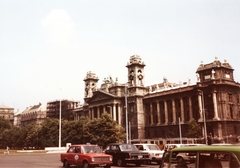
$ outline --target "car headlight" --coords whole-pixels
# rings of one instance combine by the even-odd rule
[[[109,160],[112,161],[113,159],[111,156]]]
[[[95,158],[92,158],[92,162],[95,162]]]

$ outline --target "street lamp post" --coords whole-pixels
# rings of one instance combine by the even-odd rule
[[[129,142],[131,145],[131,121],[129,121]]]
[[[204,127],[204,135],[206,146],[208,144],[207,139],[207,133],[206,122],[205,111],[204,102],[203,91],[201,90],[197,90],[200,92],[201,92],[202,106],[202,107],[201,111],[203,115]]]
[[[127,84],[125,84],[125,106],[126,120],[126,143],[128,143],[128,118],[127,105]]]
[[[179,130],[180,140],[180,144],[182,144],[182,138],[181,125],[180,116],[179,118]]]
[[[60,98],[60,102],[59,113],[59,149],[61,146],[61,100]]]
[[[62,118],[61,114],[62,116],[61,112],[62,114],[61,109],[61,87],[60,90],[60,94],[59,107],[59,150],[61,147],[61,116]]]

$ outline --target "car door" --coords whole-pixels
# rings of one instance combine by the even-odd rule
[[[81,147],[80,146],[76,146],[75,150],[74,159],[75,163],[76,161],[76,165],[81,165],[82,163],[83,158],[81,152]]]
[[[106,147],[105,152],[105,153],[113,156],[113,162],[116,162],[116,149],[115,151],[116,146],[114,145],[110,145]]]
[[[74,160],[75,152],[75,146],[71,146],[68,151],[68,162],[71,164],[75,164],[75,158]]]
[[[118,145],[113,145],[111,148],[113,158],[116,160],[118,159],[116,158],[121,158],[122,156],[122,154]]]

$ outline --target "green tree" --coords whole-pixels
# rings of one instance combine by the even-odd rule
[[[86,128],[89,122],[89,119],[85,117],[79,117],[81,118],[77,121],[65,121],[63,122],[62,131],[62,143],[63,145],[70,142],[70,143],[75,144],[85,143],[87,142],[86,140],[87,138],[85,133],[87,128]]]
[[[103,113],[100,118],[95,119],[90,121],[87,127],[88,128],[86,131],[87,137],[90,143],[95,143],[101,146],[105,146],[107,143],[120,142],[124,141],[125,137],[125,133],[123,128],[119,126],[117,122],[113,120],[111,116],[107,113]]]
[[[0,147],[2,148],[6,148],[6,146],[10,146],[11,147],[10,143],[10,139],[11,137],[9,133],[11,131],[8,129],[6,129],[2,131],[0,137]]]
[[[20,127],[13,127],[9,130],[8,134],[12,136],[8,137],[10,138],[9,141],[9,147],[10,145],[12,149],[18,149],[23,147],[24,142],[25,138],[21,138],[22,136],[22,128]]]
[[[47,118],[43,123],[41,128],[38,133],[39,141],[41,148],[48,147],[57,147],[58,145],[59,139],[58,141],[59,133],[59,120],[57,119],[53,119]]]
[[[25,129],[27,130],[27,135],[25,141],[25,146],[34,147],[38,148],[40,144],[39,143],[39,135],[40,129],[39,125],[35,124],[30,124],[28,125],[27,125]]]
[[[112,118],[108,113],[103,113],[101,117],[97,119],[91,120],[86,117],[82,117],[77,121],[72,121],[62,120],[61,141],[63,147],[67,143],[77,144],[90,142],[103,146],[108,143],[115,142],[121,142],[125,140],[125,132],[123,128],[115,121]],[[46,147],[57,147],[59,140],[59,119],[52,119],[48,118],[43,122],[42,126],[34,124],[27,125],[23,127],[11,127],[8,121],[0,118],[0,148],[5,148],[7,145],[13,148],[34,147],[43,149]]]
[[[10,137],[9,132],[11,131],[9,131],[11,127],[10,124],[9,120],[3,119],[5,118],[0,117],[0,147],[2,148],[6,148],[6,145],[7,147],[10,143],[9,139]]]
[[[0,117],[0,132],[1,132],[6,129],[10,129],[11,128],[9,120],[3,119],[5,118]]]
[[[197,120],[192,119],[187,123],[188,125],[188,127],[186,136],[189,138],[197,138],[201,137],[202,133],[201,135],[201,129],[200,125],[195,121]]]

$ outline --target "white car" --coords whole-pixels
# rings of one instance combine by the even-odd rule
[[[153,144],[133,144],[141,151],[148,152],[150,156],[149,155],[150,159],[149,162],[157,162],[159,165],[161,161],[163,156],[164,150],[162,150],[157,146],[159,145]]]
[[[180,163],[184,162],[185,161],[191,161],[196,159],[196,153],[181,153],[176,156],[176,160]],[[175,147],[171,149],[182,147],[193,146],[205,146],[205,144],[180,144]]]
[[[188,146],[195,146],[206,145],[204,144],[165,144],[165,150],[169,150],[168,151],[173,149],[176,148]]]
[[[179,163],[183,163],[185,161],[189,161],[197,159],[196,158],[196,153],[181,153],[177,155],[176,158],[177,162]]]

